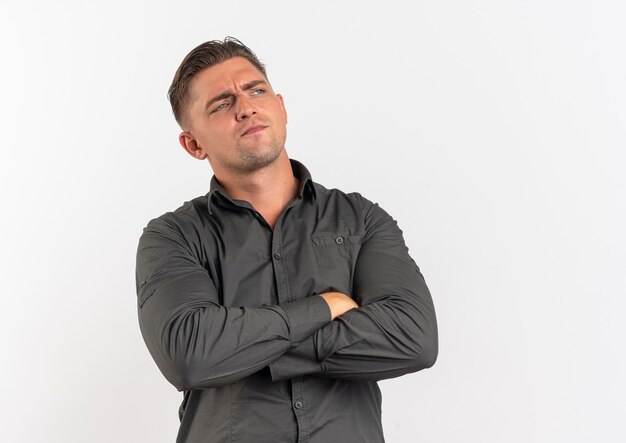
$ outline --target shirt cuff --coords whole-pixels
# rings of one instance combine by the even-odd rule
[[[284,380],[304,375],[319,374],[323,372],[323,368],[322,363],[318,362],[315,346],[315,338],[316,334],[312,334],[291,350],[284,354],[269,365],[271,376],[273,381],[277,381]]]
[[[331,314],[330,309],[326,301],[320,295],[314,295],[276,306],[283,311],[289,328],[290,338],[293,346],[308,337],[331,321]]]

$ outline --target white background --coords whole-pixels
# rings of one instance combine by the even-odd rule
[[[4,2],[0,8],[1,288],[2,337],[0,439],[4,442],[174,442],[181,395],[163,379],[142,341],[137,323],[134,274],[136,245],[143,227],[151,219],[207,192],[212,172],[207,162],[195,161],[181,149],[165,92],[184,54],[203,41],[234,35],[250,46],[266,64],[273,87],[284,95],[289,115],[287,152],[309,168],[316,182],[347,191],[359,191],[397,218],[411,253],[423,271],[434,298],[440,329],[440,355],[434,368],[381,383],[387,442],[626,442],[625,326],[626,126],[626,8],[622,1],[517,1],[325,2],[129,2],[111,1]]]

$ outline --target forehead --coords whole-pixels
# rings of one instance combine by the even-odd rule
[[[242,57],[234,57],[223,62],[205,69],[198,73],[191,82],[190,87],[190,91],[192,99],[201,99],[210,98],[215,95],[230,89],[236,90],[243,84],[257,79],[266,80],[263,74],[249,61]]]

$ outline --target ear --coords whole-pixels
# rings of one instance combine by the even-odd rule
[[[188,131],[182,131],[179,136],[179,142],[184,149],[193,157],[199,160],[203,160],[207,158],[207,154],[203,150],[198,144],[194,136]]]
[[[276,94],[277,99],[278,98],[281,105],[282,110],[284,119],[286,124],[288,119],[286,109],[284,104],[284,100],[281,94]]]

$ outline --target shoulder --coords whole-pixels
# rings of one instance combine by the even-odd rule
[[[348,192],[335,188],[328,188],[316,182],[312,182],[315,189],[319,207],[332,207],[340,209],[343,212],[353,212],[358,218],[363,220],[380,211],[384,211],[377,203],[363,196],[360,192],[354,191]]]
[[[156,233],[168,237],[180,237],[189,240],[194,232],[199,232],[209,222],[210,216],[207,205],[207,195],[194,198],[185,202],[177,208],[171,211],[166,212],[156,217],[151,219],[143,229],[143,234],[152,233]]]
[[[328,188],[316,182],[312,182],[315,191],[319,206],[328,206],[332,205],[347,208],[351,208],[356,211],[364,213],[370,210],[370,209],[375,203],[366,198],[359,192],[354,191],[348,192],[335,188]]]

